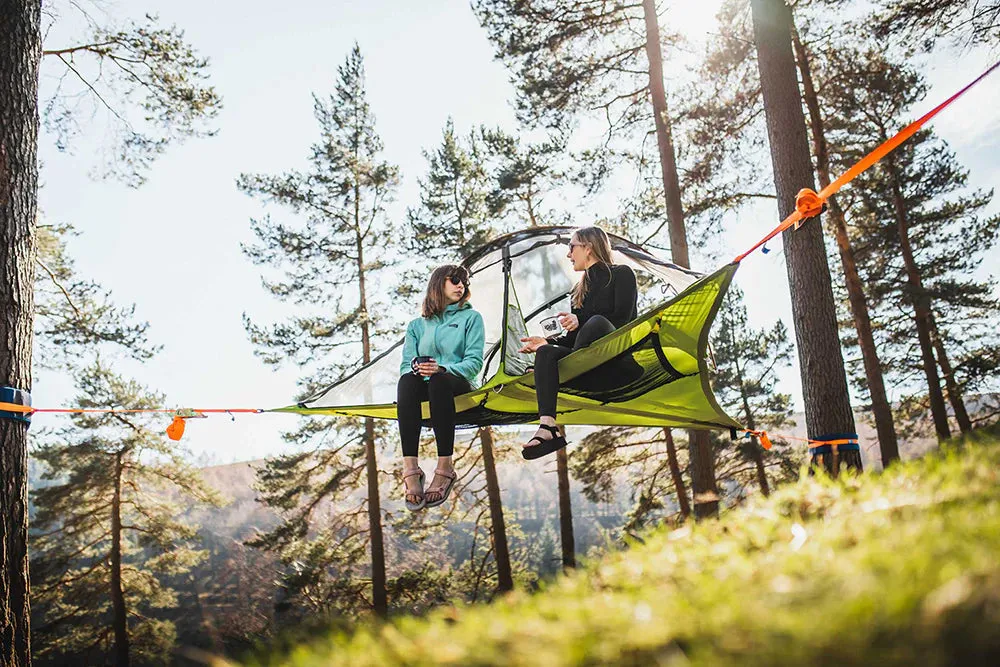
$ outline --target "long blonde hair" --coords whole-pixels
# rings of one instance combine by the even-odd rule
[[[601,228],[594,226],[577,229],[573,236],[577,241],[590,248],[597,262],[603,264],[609,268],[613,265],[611,254],[611,245],[607,234]],[[574,308],[581,308],[585,297],[590,289],[589,273],[585,270],[580,280],[573,288],[571,301]]]
[[[458,265],[444,265],[434,270],[429,279],[426,294],[422,306],[422,317],[429,318],[440,315],[446,308],[448,304],[445,294],[445,281],[452,276],[464,283],[465,289],[462,299],[458,302],[460,306],[471,298],[470,282],[470,274],[465,267]]]

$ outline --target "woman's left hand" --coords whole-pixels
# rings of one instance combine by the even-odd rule
[[[535,353],[539,347],[548,344],[548,340],[539,336],[530,336],[526,337],[520,338],[521,343],[525,343],[518,351],[522,353]]]
[[[420,375],[425,377],[429,377],[440,372],[440,368],[436,361],[433,361],[417,364],[417,368]]]
[[[560,322],[564,330],[569,331],[573,331],[579,328],[579,320],[577,315],[570,313],[561,312],[557,314],[560,318]]]

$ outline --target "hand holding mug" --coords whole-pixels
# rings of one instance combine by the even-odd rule
[[[576,314],[561,312],[557,314],[560,319],[560,323],[566,331],[573,331],[579,328],[579,320]]]
[[[433,375],[439,372],[440,368],[435,360],[429,356],[416,356],[411,362],[411,370],[416,374],[426,377]]]
[[[436,374],[440,372],[440,367],[435,360],[430,361],[419,365],[419,374],[425,377],[429,377]]]

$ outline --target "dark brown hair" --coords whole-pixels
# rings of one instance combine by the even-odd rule
[[[445,296],[445,283],[450,277],[454,277],[464,284],[465,290],[463,297],[458,303],[463,304],[468,301],[471,296],[470,284],[470,274],[465,267],[458,265],[444,265],[434,270],[429,278],[426,295],[422,307],[422,317],[429,318],[439,315],[444,312],[445,308],[449,305]]]
[[[573,236],[578,242],[589,247],[598,263],[602,263],[610,268],[613,264],[611,254],[611,246],[607,234],[600,228],[593,226],[577,229]],[[572,304],[574,308],[582,308],[583,301],[590,288],[589,274],[585,270],[580,280],[574,287],[572,291]]]

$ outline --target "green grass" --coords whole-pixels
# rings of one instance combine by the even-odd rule
[[[253,663],[275,665],[544,665],[625,663],[647,665],[901,665],[1000,664],[1000,440],[996,432],[982,432],[923,459],[896,466],[883,474],[840,479],[808,478],[781,489],[771,497],[724,515],[720,521],[654,532],[628,550],[610,555],[534,593],[517,592],[489,605],[442,609],[422,618],[407,617],[363,626],[351,632],[333,631],[329,637]]]

